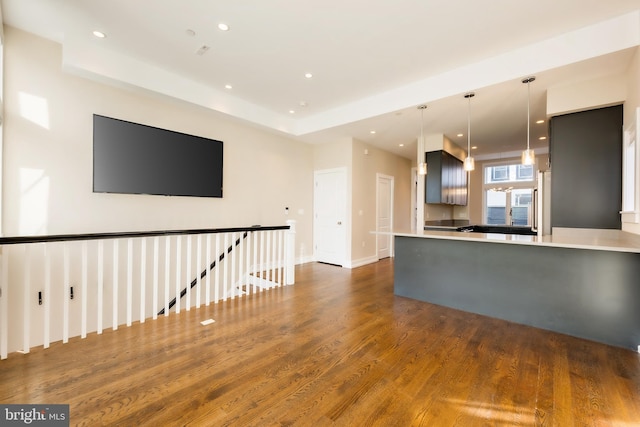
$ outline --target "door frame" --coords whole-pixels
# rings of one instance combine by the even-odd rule
[[[313,253],[313,259],[317,262],[316,244],[319,231],[317,227],[316,216],[317,211],[316,186],[318,175],[332,173],[342,173],[341,181],[344,186],[343,214],[344,218],[342,219],[343,231],[343,239],[342,243],[343,247],[341,253],[343,258],[338,265],[344,267],[350,265],[351,251],[350,238],[351,234],[350,207],[349,203],[350,187],[347,178],[347,167],[334,168],[318,170],[314,170],[313,193],[313,241],[312,245]]]
[[[394,176],[387,175],[380,173],[376,173],[376,214],[375,218],[376,224],[376,231],[380,230],[379,229],[379,201],[378,197],[379,191],[379,185],[380,179],[384,179],[389,181],[390,195],[389,199],[390,225],[390,229],[393,230],[394,222],[394,214],[393,210],[394,206],[394,189],[395,187]],[[394,258],[394,244],[393,246],[394,239],[391,237],[389,237],[389,256]],[[376,238],[376,256],[379,260],[378,238]]]

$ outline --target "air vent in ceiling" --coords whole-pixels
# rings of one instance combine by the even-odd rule
[[[200,56],[205,54],[210,48],[210,47],[206,45],[202,45],[197,49],[195,53]]]

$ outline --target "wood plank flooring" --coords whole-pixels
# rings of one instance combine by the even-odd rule
[[[333,426],[640,426],[640,356],[635,352],[446,308],[393,295],[393,261],[385,260],[353,270],[313,263],[296,267],[296,285],[263,292],[243,300],[237,299],[113,331],[52,345],[49,350],[35,349],[28,355],[14,354],[0,363],[0,403],[69,403],[71,425],[166,426]],[[201,326],[199,322],[209,318],[216,319],[213,325]]]

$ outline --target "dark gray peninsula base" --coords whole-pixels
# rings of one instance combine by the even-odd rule
[[[503,243],[484,241],[454,240],[399,236],[395,235],[394,293],[398,295],[558,332],[621,347],[637,350],[640,343],[640,253]]]

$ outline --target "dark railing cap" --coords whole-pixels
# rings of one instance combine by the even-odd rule
[[[26,236],[4,237],[0,238],[0,245],[20,244],[54,242],[92,240],[114,239],[125,238],[139,238],[161,236],[184,235],[211,234],[238,232],[281,230],[289,229],[290,225],[278,226],[266,226],[255,225],[248,227],[221,228],[209,229],[168,230],[150,231],[116,232],[78,234]]]

